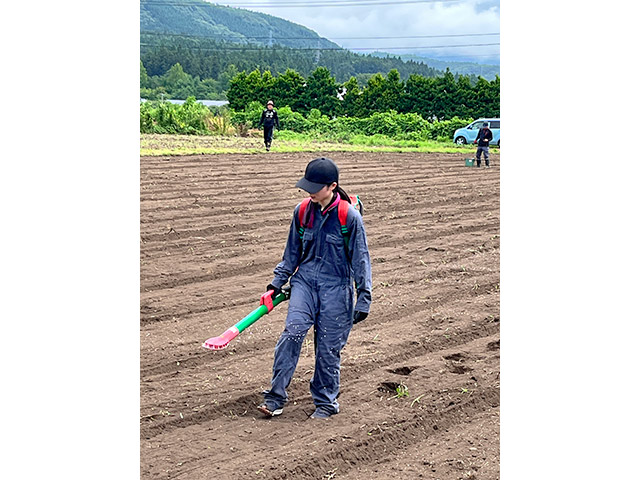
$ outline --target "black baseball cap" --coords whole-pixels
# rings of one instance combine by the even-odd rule
[[[334,182],[338,182],[339,176],[339,170],[336,164],[330,158],[320,157],[309,162],[306,168],[304,177],[297,182],[296,186],[306,191],[312,195],[322,189],[324,186],[329,185]]]

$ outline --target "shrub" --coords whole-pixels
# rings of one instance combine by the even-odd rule
[[[441,137],[451,140],[456,129],[464,127],[473,121],[473,119],[461,119],[457,117],[454,117],[450,120],[440,121],[436,120],[428,126],[428,138],[435,140]]]
[[[281,108],[277,109],[279,121],[280,121],[280,128],[283,130],[288,130],[300,133],[305,132],[308,128],[308,123],[302,114],[297,112],[293,112],[289,105]]]
[[[257,128],[264,108],[260,103],[253,101],[243,111],[234,111],[231,117],[232,124],[236,126],[241,126],[240,129],[247,130],[250,128]]]
[[[213,123],[213,115],[207,107],[201,104],[196,102],[195,97],[189,97],[182,105],[165,102],[158,102],[154,101],[142,102],[140,106],[140,133],[200,134],[209,134],[213,133],[211,126]]]
[[[331,125],[331,121],[328,116],[321,114],[320,109],[312,108],[309,113],[307,117],[307,128],[314,131],[325,133],[329,132]]]

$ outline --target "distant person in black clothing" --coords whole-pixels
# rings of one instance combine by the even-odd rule
[[[265,109],[263,110],[261,118],[259,123],[259,127],[262,127],[264,124],[264,141],[267,152],[270,150],[273,134],[273,129],[275,125],[279,130],[280,126],[279,121],[277,113],[273,108],[273,101],[269,100]]]
[[[481,154],[485,155],[484,156],[485,162],[485,167],[489,169],[489,142],[493,139],[493,135],[491,131],[487,122],[484,122],[482,127],[479,131],[477,136],[473,144],[479,144],[476,153],[476,157],[477,167],[480,167],[481,163]]]

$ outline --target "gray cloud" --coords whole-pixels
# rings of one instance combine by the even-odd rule
[[[395,53],[419,53],[436,58],[451,58],[470,59],[482,63],[499,58],[500,47],[496,45],[484,46],[478,45],[499,43],[500,36],[494,35],[458,37],[396,39],[361,39],[344,37],[385,37],[500,33],[500,0],[461,0],[456,2],[371,5],[360,7],[328,7],[268,8],[256,7],[251,9],[283,18],[308,27],[325,37],[346,48],[367,48]],[[246,0],[245,4],[279,3],[283,0]],[[446,45],[476,45],[467,47],[433,48]],[[363,53],[367,51],[356,50]]]

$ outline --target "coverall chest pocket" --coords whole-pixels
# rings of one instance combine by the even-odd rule
[[[332,265],[335,270],[334,273],[343,276],[346,265],[346,259],[344,241],[342,237],[331,234],[327,234],[325,238],[325,251],[323,257]]]
[[[310,248],[313,243],[314,235],[314,233],[309,231],[305,231],[303,234],[302,239],[302,251],[304,252],[308,252]]]
[[[326,237],[326,241],[331,244],[341,246],[343,245],[343,240],[342,238],[332,234],[327,234]]]

